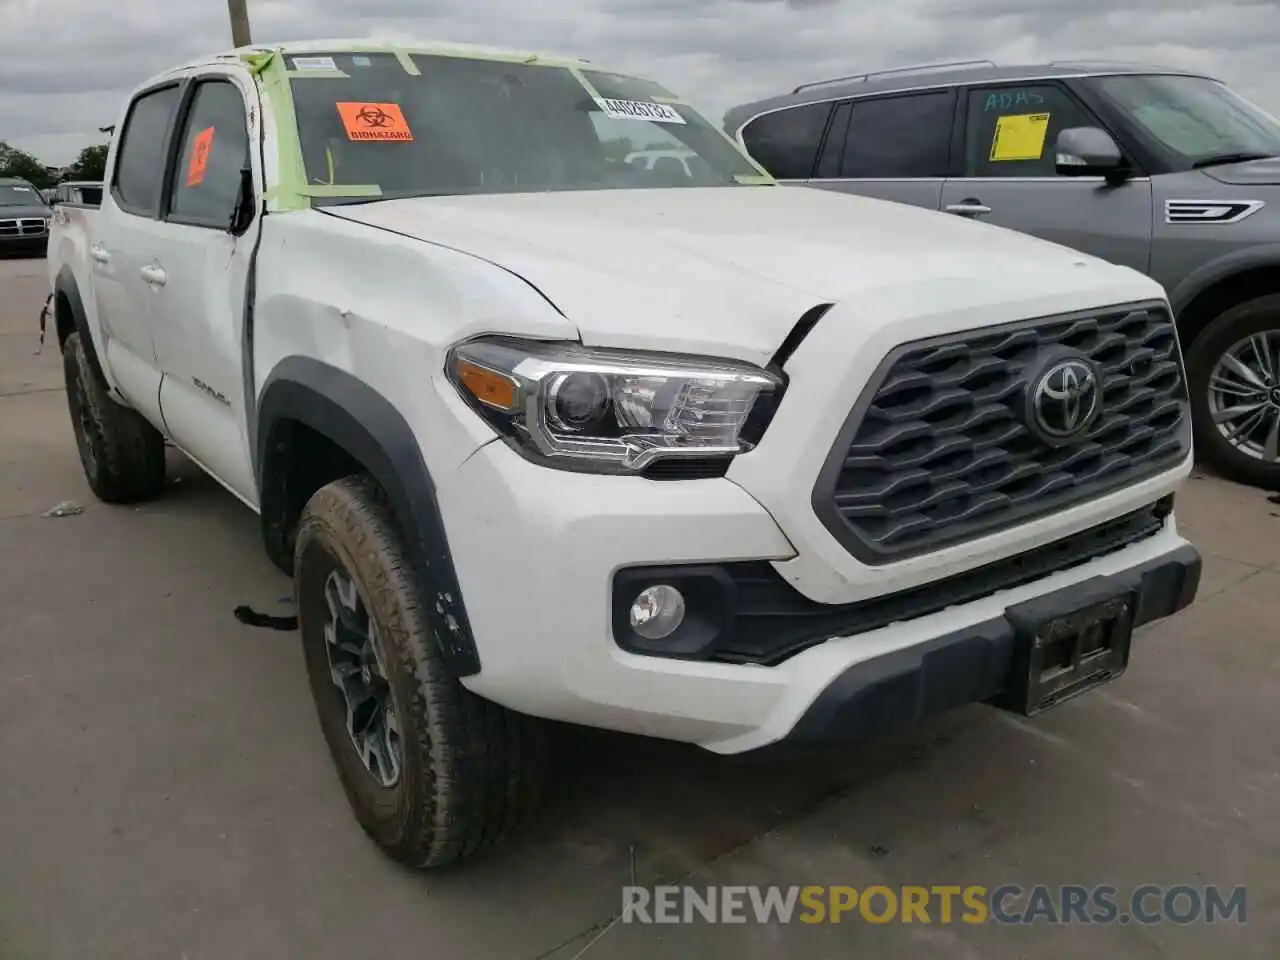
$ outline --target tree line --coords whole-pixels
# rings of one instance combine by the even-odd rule
[[[51,173],[44,163],[31,154],[0,140],[0,178],[11,177],[24,179],[39,189],[47,189],[64,180],[100,181],[104,178],[108,144],[93,145],[83,149],[75,161],[59,176]]]

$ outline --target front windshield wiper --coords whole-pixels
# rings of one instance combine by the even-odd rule
[[[1275,154],[1256,152],[1226,152],[1205,157],[1195,161],[1192,165],[1192,169],[1199,169],[1211,166],[1222,165],[1271,158]]]

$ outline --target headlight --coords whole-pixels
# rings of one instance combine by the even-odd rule
[[[596,472],[638,473],[659,459],[728,459],[754,445],[744,429],[750,420],[759,433],[761,404],[776,397],[783,382],[778,376],[757,367],[733,361],[663,354],[588,348],[575,343],[528,341],[496,336],[469,341],[450,350],[446,372],[466,401],[523,453],[549,465]]]

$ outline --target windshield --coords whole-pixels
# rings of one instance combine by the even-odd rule
[[[286,58],[308,185],[338,196],[315,197],[315,203],[346,202],[342,187],[355,187],[348,195],[375,188],[381,197],[672,187],[732,187],[770,181],[720,131],[658,84],[594,70],[573,71],[564,67],[434,55],[413,55],[403,62],[392,53],[337,53]]]
[[[21,185],[0,185],[0,206],[44,206],[43,200],[39,193],[32,187]]]
[[[1203,78],[1179,76],[1144,75],[1107,77],[1093,81],[1099,90],[1151,137],[1192,164],[1220,157],[1266,157],[1280,155],[1280,122],[1221,83]]]

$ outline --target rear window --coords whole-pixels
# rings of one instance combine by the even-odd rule
[[[412,74],[401,60],[389,53],[336,53],[285,58],[289,68],[300,75],[290,83],[309,186],[332,189],[315,193],[315,203],[348,202],[357,193],[382,197],[676,187],[737,187],[760,180],[761,173],[724,134],[666,89],[651,81],[594,70],[573,71],[559,66],[432,55],[411,55]],[[638,153],[682,157],[686,163],[628,163]]]
[[[832,106],[829,102],[788,108],[761,116],[749,123],[743,131],[743,141],[749,154],[775,177],[781,179],[807,179],[812,177],[818,151]]]
[[[122,134],[114,181],[115,196],[121,207],[131,213],[154,216],[158,211],[170,125],[179,97],[179,88],[175,85],[144,94],[133,103]]]

